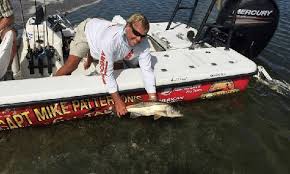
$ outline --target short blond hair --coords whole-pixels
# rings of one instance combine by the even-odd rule
[[[149,22],[145,16],[143,14],[139,13],[135,13],[131,15],[127,20],[128,25],[129,24],[132,24],[136,22],[141,22],[143,28],[147,31],[149,31]]]

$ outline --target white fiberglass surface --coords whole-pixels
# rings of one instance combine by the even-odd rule
[[[236,76],[250,74],[256,71],[256,64],[250,60],[233,50],[226,50],[222,47],[218,48],[211,47],[203,48],[202,47],[192,50],[188,49],[191,43],[186,37],[186,32],[190,30],[197,31],[191,28],[186,28],[185,24],[173,23],[171,29],[164,31],[168,23],[152,23],[149,35],[151,36],[164,47],[166,51],[152,49],[152,62],[156,79],[156,85],[158,86],[191,82]],[[5,104],[53,99],[63,98],[104,93],[108,91],[103,83],[101,77],[92,65],[88,71],[83,71],[83,65],[84,61],[82,61],[78,68],[71,76],[51,77],[32,79],[16,80],[0,82],[1,91],[0,92],[0,105]],[[115,75],[120,91],[125,90],[140,89],[144,88],[144,86],[141,72],[139,68],[130,69],[116,70]]]
[[[222,48],[205,48],[198,50],[190,50],[186,49],[157,52],[152,53],[153,57],[154,72],[156,76],[156,80],[157,86],[187,82],[193,82],[199,80],[219,78],[247,74],[252,73],[256,71],[256,65],[251,61],[243,56],[232,50],[226,51]],[[102,81],[101,76],[94,74],[96,75],[77,75],[57,77],[51,77],[35,79],[18,80],[1,82],[0,100],[0,104],[23,102],[61,98],[95,94],[102,93],[106,93],[106,88]],[[115,74],[119,86],[119,90],[126,90],[142,88],[144,87],[141,72],[139,68],[133,69],[117,70]]]

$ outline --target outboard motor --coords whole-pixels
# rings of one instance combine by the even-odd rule
[[[270,40],[274,33],[277,27],[279,18],[279,11],[277,6],[274,0],[225,0],[222,5],[222,7],[217,17],[216,24],[211,27],[209,27],[205,35],[210,44],[220,46],[224,46],[228,44],[229,47],[235,50],[249,58],[255,58],[266,46]]]

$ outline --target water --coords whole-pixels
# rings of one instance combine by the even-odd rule
[[[176,106],[186,115],[183,119],[170,120],[164,119],[156,121],[146,118],[137,119],[106,117],[95,119],[85,119],[72,121],[44,127],[34,127],[2,132],[0,134],[0,173],[26,174],[37,173],[86,173],[90,174],[97,173],[208,173],[270,173],[288,174],[290,170],[290,102],[289,97],[280,95],[257,82],[252,80],[246,92],[220,98],[187,103],[181,103]],[[129,0],[125,2],[114,0],[103,0],[96,4],[82,8],[68,14],[68,18],[75,24],[88,17],[96,16],[111,19],[116,13],[126,17],[134,11],[141,11],[152,21],[168,21],[176,2],[175,0],[159,1],[154,0],[140,1]],[[286,0],[278,0],[281,16],[278,29],[270,43],[258,58],[262,62],[268,66],[271,74],[278,79],[290,82],[290,50],[289,12],[290,2]],[[197,26],[205,12],[200,8],[196,14],[200,17],[195,17],[192,25]],[[179,14],[176,19],[186,21],[187,18]],[[207,8],[209,0],[199,2]]]

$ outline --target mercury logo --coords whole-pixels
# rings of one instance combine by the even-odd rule
[[[269,15],[273,13],[273,10],[255,10],[243,9],[239,9],[237,12],[238,15],[242,15],[255,16],[271,16]]]

